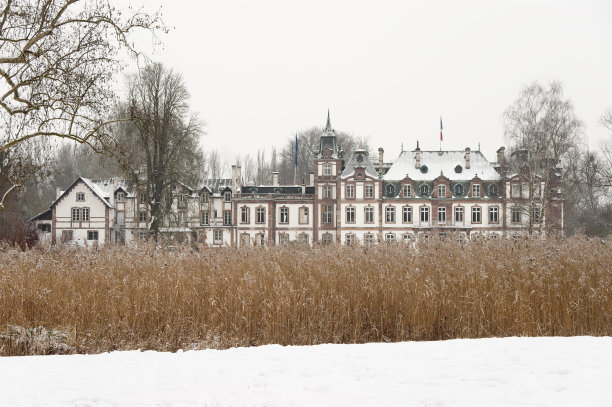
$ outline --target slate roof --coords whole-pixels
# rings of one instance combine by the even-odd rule
[[[452,180],[469,180],[477,176],[484,180],[499,180],[500,176],[492,163],[488,161],[480,151],[470,151],[470,169],[465,169],[465,151],[421,151],[421,166],[426,166],[427,170],[425,173],[415,167],[415,163],[416,151],[403,151],[391,167],[384,177],[385,180],[402,180],[407,176],[414,180],[431,180],[437,178],[441,172],[448,178]],[[457,173],[454,168],[461,166],[461,172]]]
[[[365,167],[365,171],[367,175],[373,177],[377,178],[378,174],[366,150],[359,149],[354,151],[349,160],[346,162],[345,167],[341,175],[341,178],[346,178],[350,176],[354,173],[356,167]],[[361,155],[361,161],[357,158]]]
[[[302,186],[243,186],[241,190],[242,195],[243,194],[302,194]],[[305,194],[314,194],[314,186],[305,186]]]

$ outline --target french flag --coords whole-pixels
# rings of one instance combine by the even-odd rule
[[[440,116],[440,141],[443,141],[443,128],[442,119]]]

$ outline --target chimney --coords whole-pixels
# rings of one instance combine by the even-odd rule
[[[238,192],[242,185],[241,172],[241,166],[237,165],[232,165],[231,168],[232,189],[233,193]]]
[[[465,152],[465,167],[466,169],[470,169],[470,148],[468,147],[466,147]]]
[[[56,188],[56,199],[58,199],[61,195],[62,193],[61,188],[57,187]]]
[[[497,151],[497,161],[500,166],[504,166],[505,164],[505,147],[501,146]]]
[[[272,172],[273,180],[273,186],[279,186],[279,172],[275,171],[276,172]]]
[[[236,165],[231,165],[231,182],[232,192],[235,193],[237,185],[237,182]]]
[[[310,172],[309,175],[309,186],[314,186],[314,172]]]
[[[379,162],[379,168],[378,170],[380,175],[384,174],[383,173],[383,162],[384,164],[383,158],[384,150],[381,146],[378,150]]]
[[[241,167],[242,166],[238,165],[236,166],[237,170],[236,178],[237,187],[241,189],[242,185],[242,180]]]
[[[302,180],[301,191],[302,195],[304,195],[306,190],[305,181],[303,177]]]
[[[417,146],[415,150],[415,167],[416,169],[420,169],[421,165],[421,151],[419,146],[419,142],[417,140]]]

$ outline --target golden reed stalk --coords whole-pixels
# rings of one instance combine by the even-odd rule
[[[297,246],[241,249],[226,248],[162,250],[149,245],[131,248],[107,247],[97,249],[37,248],[24,252],[8,248],[0,249],[0,333],[0,355],[69,352],[90,353],[141,348],[168,351],[211,347],[220,348],[268,344],[294,345],[491,337],[495,336],[612,335],[612,242],[580,237],[563,240],[488,240],[459,244],[452,239],[409,245],[301,247]],[[42,342],[62,339],[64,347],[33,345],[33,337],[41,330],[46,332]]]

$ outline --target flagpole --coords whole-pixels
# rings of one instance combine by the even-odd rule
[[[298,142],[297,133],[296,131],[295,140],[295,160],[294,179],[294,185],[297,185],[297,175],[298,157]]]

